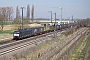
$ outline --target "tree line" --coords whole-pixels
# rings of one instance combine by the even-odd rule
[[[21,17],[22,17],[20,14],[20,7],[18,5],[16,8],[16,17],[14,19],[14,12],[15,12],[13,7],[6,6],[8,7],[0,7],[0,20],[1,30],[3,31],[4,24],[8,23],[7,22],[12,20],[14,24],[17,24],[17,27],[20,29],[22,22],[21,23],[22,19]],[[27,7],[26,16],[25,16],[23,21],[24,21],[25,24],[29,24],[30,22],[30,18],[32,23],[34,19],[34,5],[32,5],[31,15],[31,19],[30,16],[30,5],[28,3]]]
[[[80,20],[79,23],[81,27],[89,27],[90,29],[90,18],[88,18],[86,19]]]

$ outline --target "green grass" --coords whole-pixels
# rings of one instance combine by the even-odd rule
[[[82,47],[83,47],[86,42],[85,42],[88,36],[86,35],[79,45],[75,50],[73,54],[69,57],[69,60],[73,60],[73,58],[76,58],[80,52]],[[79,59],[82,60],[84,59]]]
[[[0,34],[13,34],[13,30],[7,30],[5,31],[0,31]]]

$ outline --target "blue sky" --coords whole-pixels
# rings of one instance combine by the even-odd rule
[[[0,3],[0,7],[4,7],[9,6],[13,7],[15,11],[17,4],[20,8],[22,6],[27,7],[27,4],[30,4],[30,9],[32,7],[32,3],[34,5],[35,9],[35,18],[50,18],[50,12],[48,11],[53,11],[53,17],[54,19],[54,14],[56,11],[57,15],[57,18],[60,18],[61,13],[60,15],[61,11],[60,13],[60,8],[51,8],[54,7],[62,7],[63,8],[62,11],[62,17],[65,18],[70,18],[71,19],[72,14],[74,17],[75,18],[81,18],[79,19],[84,18],[90,18],[90,0],[1,0]],[[26,8],[24,11],[24,15],[26,15]],[[15,17],[15,13],[14,11],[14,15]]]

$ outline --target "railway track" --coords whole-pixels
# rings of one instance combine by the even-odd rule
[[[20,49],[23,48],[24,48],[31,45],[32,46],[34,46],[46,40],[46,38],[47,40],[49,36],[52,36],[53,37],[54,32],[49,32],[51,33],[48,33],[41,35],[29,38],[22,40],[9,43],[8,44],[0,45],[0,57],[5,55],[6,54],[7,54]],[[42,37],[42,38],[41,39],[41,37]]]
[[[60,52],[53,56],[54,57],[50,60],[56,60],[60,59],[63,60],[67,60],[67,59],[69,56],[74,50],[80,42],[84,36],[84,35],[87,30],[85,32],[84,29],[81,33],[80,31],[79,34],[67,45],[62,49],[61,50]]]
[[[4,48],[5,48],[15,45],[26,42],[29,40],[31,40],[44,36],[46,36],[46,34],[42,34],[44,35],[40,35],[32,37],[25,39],[17,41],[13,41],[11,40],[6,43],[5,43],[1,45],[0,46],[0,50]],[[49,35],[48,33],[47,35]],[[51,33],[52,33],[52,32],[51,31]]]
[[[69,36],[69,37],[66,38],[66,39],[63,40],[58,45],[56,45],[51,48],[47,52],[44,53],[43,56],[42,56],[36,60],[42,60],[42,59],[48,60],[49,56],[51,56],[52,54],[55,54],[58,50],[61,50],[63,53],[67,47],[68,48],[68,43],[70,45],[70,44],[76,37],[80,37],[77,35],[77,33],[74,34],[73,35],[72,37]],[[52,58],[54,60],[54,57]],[[75,36],[76,34],[77,36]],[[69,39],[70,37],[71,39]],[[62,54],[64,54],[62,53]],[[83,32],[83,31],[82,31]],[[80,33],[80,32],[79,33]],[[42,55],[42,54],[41,54]]]
[[[54,46],[54,45],[49,48],[45,51],[44,52],[40,52],[41,56],[39,58],[33,59],[36,60],[41,60],[45,59],[46,60],[50,60],[50,59],[47,58],[50,58],[52,55],[54,56],[53,57],[51,59],[52,60],[56,60],[58,56],[59,58],[61,55],[61,59],[63,55],[64,55],[68,48],[72,48],[69,46],[72,46],[78,42],[78,40],[81,36],[82,35],[86,32],[84,30],[86,29],[82,30],[82,28],[80,32],[80,29],[77,33],[75,32],[71,37],[71,35],[64,39],[65,40],[60,41],[60,43],[59,43]],[[57,52],[58,50],[58,54]],[[69,39],[70,39],[70,40],[69,41]],[[67,54],[67,53],[66,52],[66,54]],[[53,54],[54,54],[56,55],[54,55]],[[34,57],[33,56],[33,58],[34,58]]]
[[[15,53],[13,52],[18,51],[22,49],[27,47],[28,49],[28,45],[30,47],[36,46],[38,44],[47,40],[53,40],[48,38],[52,37],[53,38],[55,33],[59,34],[57,36],[59,35],[60,37],[60,34],[64,32],[65,31],[59,31],[61,30],[58,31],[47,33],[40,35],[32,37],[25,39],[17,41],[11,42],[6,44],[0,45],[0,59],[3,60],[3,58],[5,58],[8,59],[6,58],[8,54],[12,53]],[[66,32],[68,29],[65,29]],[[13,54],[11,54],[11,55],[12,55]],[[10,57],[10,59],[11,59],[11,58]],[[4,59],[4,60],[5,60],[6,59]]]

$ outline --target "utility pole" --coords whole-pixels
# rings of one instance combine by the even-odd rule
[[[50,11],[51,15],[51,24],[52,22],[52,11]]]
[[[56,13],[54,13],[55,15],[55,25],[56,23]]]
[[[72,21],[73,19],[73,14],[72,16]]]
[[[54,33],[54,37],[56,37],[56,13],[54,13],[55,15],[55,26]]]
[[[22,31],[23,29],[23,9],[26,7],[21,7],[22,11]]]
[[[61,9],[61,24],[62,22],[62,7]]]

